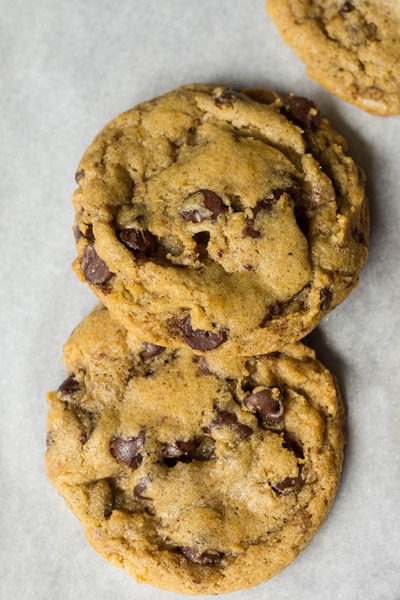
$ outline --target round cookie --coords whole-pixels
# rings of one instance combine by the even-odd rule
[[[400,114],[400,3],[395,0],[267,0],[267,8],[284,39],[306,64],[308,76],[318,81],[332,93],[345,100],[371,113],[384,116]]]
[[[185,348],[170,350],[134,340],[100,305],[77,327],[64,347],[69,376],[55,393],[50,393],[46,462],[49,478],[85,527],[89,544],[115,565],[125,569],[138,580],[165,589],[190,594],[215,594],[246,588],[266,580],[293,561],[318,530],[334,498],[342,467],[344,410],[332,375],[315,358],[315,352],[298,342],[277,353],[249,358],[236,356],[225,360],[213,355],[204,357]]]
[[[195,85],[183,87],[120,115],[99,134],[82,159],[76,177],[80,187],[74,194],[78,255],[74,268],[79,277],[87,282],[117,320],[143,340],[167,347],[190,346],[194,351],[249,355],[270,352],[305,336],[327,312],[343,300],[358,282],[358,273],[367,256],[368,219],[363,175],[346,152],[346,143],[329,125],[312,102],[295,96],[281,98],[270,92],[255,91],[241,92],[226,88]]]

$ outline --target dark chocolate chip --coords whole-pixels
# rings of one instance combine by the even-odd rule
[[[215,416],[212,420],[210,424],[210,429],[217,428],[224,426],[229,426],[237,437],[241,439],[249,439],[254,432],[252,428],[246,425],[239,422],[236,414],[228,411],[222,410],[218,410]]]
[[[239,91],[232,88],[225,88],[219,97],[216,98],[215,101],[216,106],[220,107],[225,106],[233,106],[237,100],[240,94]]]
[[[184,221],[189,222],[199,223],[203,221],[206,217],[202,215],[201,214],[198,210],[194,209],[193,210],[181,212],[181,217],[182,217]]]
[[[243,231],[243,237],[251,237],[255,239],[259,238],[262,236],[262,232],[259,232],[261,231],[255,229],[254,224],[254,219],[247,219],[246,221],[246,225]]]
[[[215,551],[210,551],[200,552],[192,548],[188,547],[183,547],[181,550],[182,554],[189,560],[192,562],[199,564],[203,566],[216,564],[220,562],[221,558],[223,557],[223,553]]]
[[[84,250],[81,262],[82,270],[85,280],[94,285],[102,285],[108,282],[113,278],[115,274],[109,270],[107,265],[99,256],[95,250],[93,244],[88,244]]]
[[[216,458],[215,451],[215,441],[212,437],[204,435],[188,441],[177,441],[165,445],[163,451],[163,461],[166,466],[170,467],[174,467],[178,462],[189,463],[193,461],[204,461],[214,459]]]
[[[108,519],[111,516],[114,509],[114,506],[113,499],[109,499],[111,500],[107,501],[104,507],[104,512],[103,510],[104,517]]]
[[[266,313],[260,325],[261,328],[265,327],[271,321],[276,318],[280,317],[283,313],[287,303],[278,300],[268,307]]]
[[[59,386],[58,391],[65,395],[72,396],[74,396],[81,388],[81,387],[80,383],[76,380],[74,375],[71,375]]]
[[[203,194],[205,207],[212,212],[213,218],[216,219],[220,213],[227,210],[227,208],[224,204],[220,196],[211,190],[205,189],[198,190]]]
[[[144,343],[144,348],[140,354],[140,356],[142,360],[146,360],[157,356],[162,353],[165,349],[165,347],[149,343]]]
[[[320,310],[324,312],[328,310],[330,308],[332,299],[332,292],[327,288],[322,288],[320,291]]]
[[[82,445],[85,445],[90,438],[94,430],[94,428],[90,428],[90,429],[86,431],[83,433],[81,433],[79,438]]]
[[[116,459],[120,463],[133,468],[137,468],[142,462],[143,458],[140,452],[144,446],[146,438],[143,430],[135,437],[128,437],[114,436],[110,442],[110,452]]]
[[[147,484],[145,480],[142,480],[134,487],[133,492],[136,498],[141,499],[143,498],[143,494],[146,492],[147,488]]]
[[[220,196],[211,190],[205,189],[201,189],[195,192],[194,192],[187,197],[189,198],[200,193],[203,195],[203,203],[206,209],[212,213],[211,219],[215,219],[223,212],[227,210],[227,208],[224,204]],[[184,221],[189,221],[197,223],[204,221],[207,217],[198,210],[197,209],[187,210],[183,211],[181,215]]]
[[[244,399],[244,404],[255,411],[265,419],[274,422],[279,420],[284,416],[285,412],[283,397],[279,391],[274,394],[274,391],[270,388],[267,388],[251,394]]]
[[[280,495],[285,496],[290,494],[299,492],[302,488],[304,486],[305,482],[300,473],[298,476],[293,478],[291,477],[286,478],[281,482],[272,487],[273,490]]]
[[[202,374],[208,375],[212,374],[210,370],[209,369],[207,361],[205,357],[203,356],[198,355],[194,355],[193,360],[198,366],[198,367]]]
[[[343,19],[347,13],[351,12],[356,9],[355,8],[349,1],[345,1],[340,10],[338,11],[341,17],[342,15]]]
[[[285,98],[281,111],[290,121],[299,126],[306,132],[312,131],[318,127],[320,120],[319,112],[314,102],[305,98],[292,95]]]
[[[82,170],[77,171],[75,175],[75,180],[78,185],[79,183],[79,181],[85,176],[85,172],[84,169],[80,169]]]
[[[155,252],[156,252],[158,246],[157,239],[150,231],[133,228],[125,228],[118,231],[117,235],[120,241],[130,250],[135,254],[143,256],[149,256]]]
[[[189,314],[186,318],[181,321],[182,333],[185,343],[195,350],[206,351],[210,351],[216,348],[226,341],[227,337],[227,332],[224,330],[220,330],[216,332],[208,331],[207,330],[193,329],[191,325],[191,318]]]

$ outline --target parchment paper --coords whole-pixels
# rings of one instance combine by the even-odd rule
[[[400,117],[382,118],[372,116],[337,99],[307,78],[303,64],[285,44],[265,11],[262,0],[83,0],[1,0],[0,39],[0,123],[1,195],[0,242],[1,246],[0,315],[1,336],[0,475],[1,480],[0,593],[5,600],[75,600],[138,599],[171,600],[183,597],[141,585],[102,559],[86,542],[81,526],[46,479],[43,457],[45,452],[46,390],[55,389],[66,376],[61,360],[62,346],[73,328],[97,302],[89,289],[78,281],[69,267],[75,255],[72,231],[73,213],[70,197],[75,187],[74,174],[81,155],[98,131],[113,117],[132,106],[187,82],[209,82],[270,88],[312,97],[338,130],[347,137],[353,158],[367,171],[372,226],[370,258],[362,272],[360,287],[309,337],[324,363],[337,374],[348,409],[348,442],[343,480],[333,508],[319,535],[290,567],[264,585],[231,595],[237,600],[267,599],[282,600],[400,600],[400,365],[399,256],[400,244]]]

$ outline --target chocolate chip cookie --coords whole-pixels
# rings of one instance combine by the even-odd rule
[[[282,98],[270,92],[195,85],[183,87],[122,114],[105,127],[84,155],[76,176],[79,186],[73,199],[76,209],[75,233],[79,255],[74,266],[77,273],[125,327],[153,344],[171,347],[189,347],[200,353],[252,355],[274,351],[303,337],[357,285],[359,271],[367,256],[368,220],[363,175],[347,154],[345,140],[329,126],[312,101],[291,95]]]
[[[308,76],[318,81],[332,93],[374,114],[386,116],[400,114],[400,3],[395,0],[267,0],[267,8],[285,40],[295,51],[306,64]]]
[[[249,587],[268,579],[289,564],[313,537],[330,508],[338,483],[342,466],[344,410],[332,375],[315,359],[314,351],[297,342],[278,353],[254,357],[201,356],[186,348],[169,349],[135,340],[100,305],[75,329],[65,347],[65,359],[69,375],[56,392],[50,394],[46,461],[49,478],[85,527],[88,540],[98,552],[139,580],[167,590],[193,594],[215,594]]]

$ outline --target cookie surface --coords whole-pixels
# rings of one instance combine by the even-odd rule
[[[129,338],[123,328],[110,318],[108,311],[100,305],[75,329],[65,347],[65,361],[70,375],[57,392],[49,394],[49,409],[46,462],[49,478],[85,527],[88,540],[100,554],[141,581],[164,589],[191,594],[214,594],[250,587],[270,578],[287,565],[298,555],[318,530],[334,498],[342,467],[344,410],[333,378],[315,358],[314,352],[299,342],[270,356],[229,358],[196,355],[188,349],[164,349]]]
[[[344,139],[334,132],[311,101],[291,96],[281,99],[271,92],[249,91],[247,95],[224,87],[186,86],[120,115],[99,134],[82,159],[76,176],[80,186],[73,198],[76,209],[75,233],[79,255],[74,266],[79,277],[87,282],[117,320],[147,342],[170,347],[188,346],[199,352],[254,354],[270,352],[305,336],[329,310],[338,304],[357,284],[359,271],[367,255],[368,220],[363,176],[346,152]]]
[[[306,64],[308,76],[318,81],[332,93],[349,102],[371,113],[384,116],[400,114],[400,3],[396,0],[267,0],[267,8],[285,40],[295,51]]]

